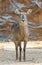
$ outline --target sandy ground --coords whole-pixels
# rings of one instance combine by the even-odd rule
[[[15,56],[15,51],[2,50],[0,50],[0,65],[42,65],[42,49],[35,49],[31,48],[33,49],[26,49],[26,61],[24,63],[23,58],[21,62],[20,63],[18,59],[17,62]],[[22,54],[23,56],[23,51]]]

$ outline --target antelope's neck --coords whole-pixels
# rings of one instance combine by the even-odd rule
[[[29,32],[28,26],[28,22],[26,16],[27,15],[24,15],[25,21],[23,21],[25,22],[21,21],[22,24],[19,25],[21,25],[23,30],[20,32],[24,31],[23,32],[25,36],[25,40],[29,41],[28,40]]]

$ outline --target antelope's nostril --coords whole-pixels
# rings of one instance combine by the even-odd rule
[[[22,20],[23,22],[25,21],[23,20]]]

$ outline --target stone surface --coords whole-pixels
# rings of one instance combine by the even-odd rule
[[[32,48],[33,49],[28,48],[27,50],[26,48],[26,58],[25,63],[22,58],[22,60],[20,63],[18,59],[17,62],[15,56],[15,51],[12,51],[0,50],[0,65],[42,65],[42,49],[38,49]],[[23,56],[21,57],[23,58]],[[22,52],[22,54],[23,54],[23,53]]]

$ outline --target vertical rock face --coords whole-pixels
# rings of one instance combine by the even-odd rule
[[[42,0],[0,0],[0,16],[2,15],[3,16],[4,15],[4,16],[7,16],[7,17],[12,16],[11,18],[8,18],[9,19],[9,22],[10,22],[11,19],[11,22],[16,21],[17,22],[17,21],[21,21],[20,14],[15,13],[15,10],[18,9],[21,12],[21,9],[22,11],[26,12],[30,9],[32,10],[32,13],[31,14],[28,14],[26,15],[27,17],[28,24],[27,25],[29,25],[28,27],[29,27],[29,32],[30,32],[29,38],[30,40],[38,40],[39,39],[39,40],[42,40],[42,33],[41,32],[42,32]],[[2,20],[1,20],[1,17],[0,17],[0,23],[1,23],[1,21],[3,22],[3,21],[7,21],[8,22],[5,18],[4,19],[2,18]],[[26,28],[25,31],[27,30],[28,28],[25,27],[25,25],[24,25],[24,28]],[[8,29],[6,27],[7,31],[9,30],[9,28]],[[28,36],[28,32],[26,32]],[[19,29],[16,29],[16,30],[19,30]],[[9,25],[10,23],[8,23]],[[17,25],[19,24],[17,23]],[[0,26],[1,29],[1,26]],[[18,26],[17,27],[18,28]],[[21,6],[20,6],[21,5]],[[5,22],[4,22],[5,23]],[[26,23],[26,22],[25,22]],[[12,23],[13,24],[13,23]],[[1,24],[0,24],[1,25]],[[5,25],[6,25],[6,24]],[[16,27],[15,27],[16,28]],[[22,28],[23,28],[23,27]],[[22,30],[23,31],[23,30]],[[24,36],[23,36],[24,37]]]
[[[1,0],[0,3],[0,14],[6,12],[7,11],[9,6],[9,2],[6,0]]]
[[[26,5],[30,5],[31,3],[31,1],[29,0],[20,0],[22,1],[18,0],[17,2],[22,3]]]

